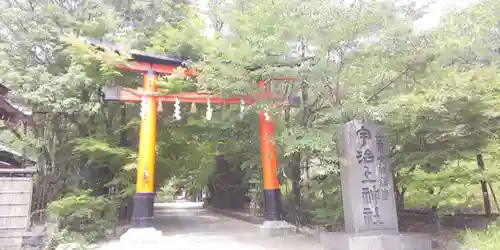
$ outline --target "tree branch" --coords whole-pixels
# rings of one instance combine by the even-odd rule
[[[369,102],[373,100],[375,98],[382,92],[387,88],[393,84],[400,79],[409,71],[410,67],[407,66],[403,71],[399,73],[396,77],[388,82],[380,88],[373,93],[367,100],[367,102]]]

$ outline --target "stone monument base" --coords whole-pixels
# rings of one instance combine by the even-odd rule
[[[350,233],[335,232],[331,233],[324,233],[320,234],[320,241],[325,250],[432,250],[431,236],[427,234],[411,233],[362,233],[358,234]]]
[[[124,250],[148,249],[154,250],[156,249],[160,249],[161,244],[159,244],[162,237],[162,232],[158,231],[154,228],[131,228],[120,237],[120,247]]]
[[[265,236],[284,236],[294,234],[298,231],[297,230],[295,226],[285,221],[265,221],[260,227],[260,233]]]

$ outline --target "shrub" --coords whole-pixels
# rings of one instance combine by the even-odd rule
[[[66,232],[65,235],[73,235],[71,238],[77,237],[76,235],[81,235],[87,243],[94,243],[97,239],[106,235],[106,231],[114,227],[117,223],[116,208],[116,202],[108,197],[103,196],[93,197],[90,190],[80,190],[72,194],[66,196],[49,204],[48,209],[49,217],[57,221],[62,232]]]
[[[173,182],[169,182],[163,186],[156,194],[156,202],[169,202],[173,201],[174,197],[175,194],[177,190]]]
[[[463,249],[467,249],[490,250],[495,250],[499,249],[500,245],[500,220],[488,226],[487,230],[468,230],[462,234],[460,240],[462,243]]]

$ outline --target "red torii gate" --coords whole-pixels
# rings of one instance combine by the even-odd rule
[[[225,98],[208,93],[188,92],[166,94],[158,92],[157,80],[159,74],[172,75],[178,68],[183,68],[182,73],[186,76],[193,76],[196,72],[188,67],[181,59],[165,55],[157,55],[134,51],[128,54],[133,58],[125,65],[115,65],[119,69],[143,73],[143,87],[136,90],[128,88],[118,87],[107,88],[103,90],[106,100],[128,102],[141,102],[141,116],[138,163],[137,170],[136,193],[134,198],[133,221],[133,226],[138,228],[145,227],[151,227],[153,216],[154,190],[154,174],[156,131],[157,109],[158,100],[162,102],[199,103],[224,104],[242,104],[246,105],[253,104],[260,100],[267,99],[278,101],[278,105],[287,105],[284,97],[279,95],[273,95],[264,80],[257,83],[262,92],[246,95],[239,94]],[[264,216],[266,221],[282,221],[282,209],[280,189],[276,171],[277,165],[274,138],[274,124],[269,114],[265,111],[260,113],[260,137],[263,178],[265,210]],[[86,39],[87,43],[101,49],[110,50],[120,53],[116,45],[106,44],[96,40]],[[293,80],[293,77],[278,77],[270,80]]]

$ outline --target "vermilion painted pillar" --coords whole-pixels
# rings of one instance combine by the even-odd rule
[[[152,227],[154,196],[155,198],[154,187],[155,153],[156,133],[157,109],[157,97],[153,96],[143,96],[141,102],[141,118],[140,129],[139,150],[137,170],[136,193],[134,198],[133,221],[133,227]],[[157,88],[157,75],[150,71],[144,75],[144,79],[143,88],[145,92],[156,92]]]
[[[266,221],[278,221],[282,220],[282,209],[281,196],[277,174],[277,165],[274,132],[274,124],[270,115],[265,112],[261,112],[259,120],[260,126],[260,139],[262,163],[264,194],[264,202],[265,206],[264,217]],[[265,89],[265,82],[262,81],[257,84],[263,89]],[[269,89],[266,89],[266,93],[270,93]]]

